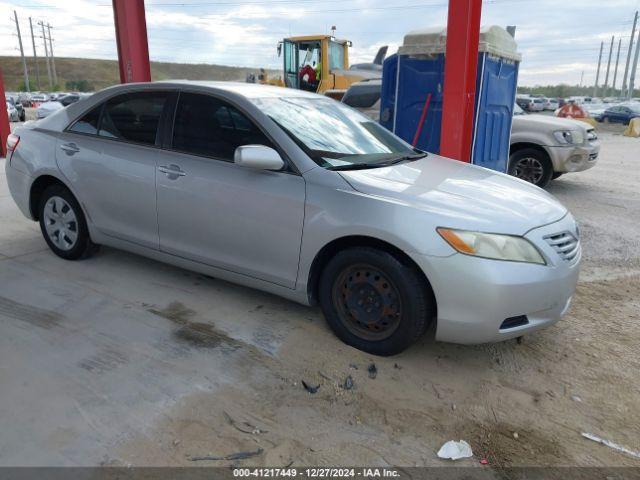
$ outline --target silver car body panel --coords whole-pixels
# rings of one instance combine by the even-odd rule
[[[552,196],[537,187],[503,174],[436,156],[383,168],[337,172],[320,168],[267,116],[251,102],[251,98],[312,95],[300,91],[258,85],[198,82],[162,82],[112,87],[57,112],[43,120],[18,128],[21,144],[5,167],[11,193],[22,212],[33,219],[29,200],[32,183],[42,175],[51,175],[66,185],[82,204],[93,241],[276,294],[307,305],[313,302],[308,287],[314,258],[330,243],[349,237],[370,237],[390,244],[406,253],[425,273],[434,291],[437,304],[437,339],[463,343],[476,343],[499,340],[550,324],[560,318],[575,290],[580,260],[567,264],[545,242],[538,232],[575,229],[574,219]],[[110,97],[125,92],[156,89],[200,92],[222,98],[246,113],[271,138],[291,168],[287,171],[256,171],[230,163],[155,148],[64,132],[65,128],[84,113]],[[438,226],[526,236],[544,253],[547,266],[484,259],[459,254],[435,232]],[[530,315],[530,324],[504,333],[497,328],[507,316]],[[176,164],[187,174],[174,179],[158,171],[159,165]],[[80,151],[71,154],[59,147],[73,142]]]

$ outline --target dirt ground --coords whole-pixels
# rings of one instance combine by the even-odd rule
[[[451,464],[435,456],[444,441],[463,439],[471,444],[475,456],[456,465],[476,465],[485,458],[491,466],[640,466],[640,460],[583,438],[581,432],[591,433],[640,452],[640,187],[640,140],[602,132],[602,155],[597,166],[590,171],[562,176],[548,190],[566,204],[581,224],[584,260],[580,283],[569,314],[555,326],[516,341],[480,346],[460,346],[435,342],[428,336],[402,355],[390,358],[373,357],[343,345],[332,335],[319,312],[278,298],[106,248],[89,261],[66,263],[47,252],[36,225],[21,218],[7,193],[5,177],[0,177],[0,221],[11,226],[0,233],[0,386],[0,465],[295,465],[433,466]],[[193,461],[193,457],[230,455],[240,452],[256,455],[244,460]],[[319,389],[313,395],[305,390],[303,383]]]

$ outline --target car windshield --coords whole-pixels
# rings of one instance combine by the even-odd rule
[[[382,166],[390,163],[425,155],[400,139],[378,124],[352,108],[328,98],[286,97],[253,99],[254,103],[271,118],[320,166],[330,169],[344,169]]]

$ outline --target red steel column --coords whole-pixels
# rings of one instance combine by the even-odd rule
[[[447,35],[443,96],[441,142],[440,151],[441,155],[466,162],[470,162],[475,99],[479,36],[482,0],[449,0]]]
[[[150,82],[151,78],[149,57],[144,0],[113,0],[113,5],[120,74],[121,83],[140,82]]]
[[[10,133],[10,127],[6,103],[3,101],[0,107],[0,157],[6,157],[7,152],[6,147],[7,138]],[[2,70],[0,67],[0,99],[5,100],[4,78],[3,77]]]

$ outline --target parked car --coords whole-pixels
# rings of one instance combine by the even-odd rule
[[[555,111],[560,106],[559,103],[558,99],[554,98],[547,98],[544,104],[544,110],[551,111]]]
[[[543,111],[546,99],[540,97],[526,96],[516,96],[516,103],[524,110],[529,112],[538,111]]]
[[[530,111],[532,107],[531,106],[533,103],[533,98],[528,96],[524,96],[518,95],[515,101],[518,106],[525,111]]]
[[[586,111],[589,115],[591,117],[598,121],[601,121],[602,116],[607,109],[612,107],[604,103],[588,103],[581,105],[581,108]]]
[[[19,115],[17,110],[13,104],[8,101],[5,101],[6,105],[8,117],[10,122],[18,122],[19,120]]]
[[[536,112],[538,112],[543,111],[546,103],[546,99],[542,98],[534,98],[529,106],[529,111]]]
[[[45,118],[56,111],[65,107],[60,102],[56,101],[48,101],[43,103],[42,103],[37,107],[36,112],[37,119],[41,119]]]
[[[77,102],[82,98],[80,94],[68,94],[58,98],[57,101],[63,105],[63,106],[67,106]]]
[[[26,113],[25,109],[22,104],[21,102],[20,104],[19,98],[17,95],[13,96],[14,95],[7,95],[6,97],[6,101],[12,104],[15,109],[17,110],[18,114],[18,121],[25,121],[26,117]]]
[[[598,120],[605,123],[620,123],[627,125],[634,118],[640,118],[640,103],[634,102],[629,102],[608,108],[599,116]]]
[[[346,343],[373,354],[396,354],[417,340],[434,321],[436,339],[452,342],[479,343],[510,339],[555,323],[568,309],[577,282],[581,253],[578,228],[569,211],[544,190],[500,173],[416,150],[375,122],[350,107],[323,96],[297,90],[245,83],[168,81],[114,86],[57,112],[41,121],[19,127],[9,138],[6,171],[10,193],[26,217],[39,221],[45,241],[56,255],[73,261],[93,253],[97,244],[109,245],[279,295],[304,304],[319,303],[331,328]]]
[[[19,102],[26,108],[31,107],[33,106],[31,94],[28,92],[20,92],[19,95]]]
[[[575,120],[535,114],[528,115],[515,104],[510,144],[509,174],[543,188],[552,180],[565,173],[582,171],[594,167],[597,161],[600,145],[594,128],[587,123]]]

